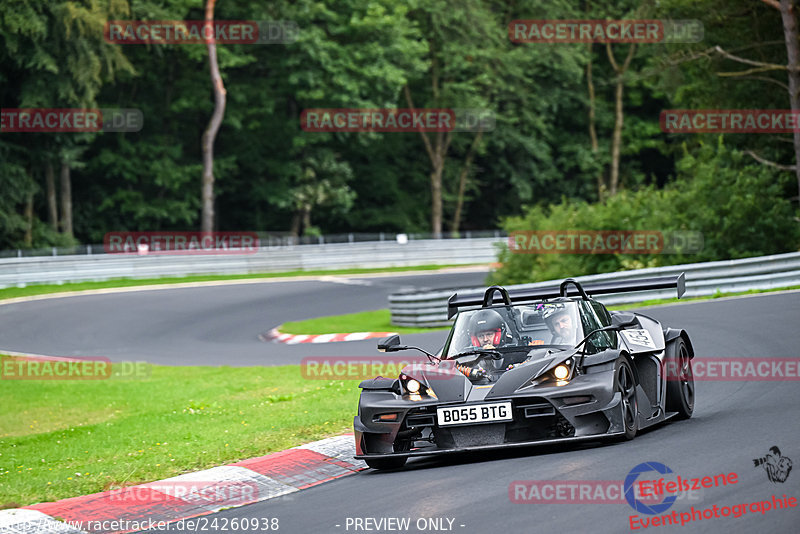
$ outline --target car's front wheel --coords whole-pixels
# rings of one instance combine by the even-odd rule
[[[667,343],[665,357],[665,366],[667,377],[667,385],[666,408],[667,412],[678,412],[677,419],[687,419],[692,416],[694,405],[694,382],[689,351],[683,336]]]
[[[628,362],[624,359],[619,359],[615,366],[615,392],[619,392],[621,396],[624,434],[621,438],[625,440],[631,440],[636,436],[638,429],[638,406],[636,398],[636,384],[634,375]]]
[[[379,458],[365,459],[367,466],[373,469],[380,470],[398,469],[404,466],[407,460],[407,457],[393,457],[389,458]]]

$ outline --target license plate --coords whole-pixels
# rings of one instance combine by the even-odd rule
[[[511,402],[503,402],[499,403],[467,405],[465,406],[441,407],[437,409],[438,426],[501,421],[509,421],[513,419]]]

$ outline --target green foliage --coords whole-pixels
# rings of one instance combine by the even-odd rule
[[[694,179],[707,185],[699,194],[733,197],[696,174],[710,159],[701,153],[717,149],[712,134],[668,135],[659,130],[658,112],[669,108],[788,108],[783,72],[725,76],[744,67],[705,50],[720,44],[727,51],[760,61],[786,64],[780,13],[763,2],[749,0],[626,0],[610,3],[565,0],[230,0],[216,3],[217,20],[294,20],[300,30],[297,42],[287,45],[218,45],[219,63],[227,92],[226,113],[215,146],[216,225],[221,230],[286,231],[302,220],[298,229],[308,234],[379,231],[430,232],[430,160],[418,133],[315,133],[301,130],[299,118],[305,108],[407,107],[403,87],[409,86],[416,107],[489,108],[496,116],[496,129],[484,133],[468,169],[460,231],[498,227],[501,218],[524,213],[524,205],[538,205],[540,215],[530,222],[592,225],[564,206],[582,206],[602,220],[605,206],[638,203],[648,225],[663,222],[650,213]],[[0,0],[0,107],[100,107],[141,109],[145,127],[139,133],[41,134],[3,133],[0,139],[0,248],[36,247],[69,241],[41,221],[48,219],[44,166],[67,162],[72,170],[74,230],[79,241],[97,243],[108,230],[190,230],[199,228],[201,137],[214,108],[205,45],[115,45],[103,41],[103,26],[107,20],[179,20],[204,18],[203,2],[197,0]],[[694,44],[639,45],[626,75],[620,171],[622,194],[603,206],[591,207],[598,200],[597,176],[608,175],[616,78],[603,44],[511,43],[506,26],[517,19],[635,18],[701,19],[706,29],[704,42]],[[764,190],[779,200],[797,195],[789,173],[771,173],[741,154],[746,148],[766,158],[792,164],[791,142],[776,142],[776,135],[739,135],[726,138],[725,171],[740,176],[733,187],[742,202],[750,202],[746,188],[760,187],[764,171],[775,179]],[[462,168],[477,136],[469,132],[453,134],[443,169],[443,211],[445,229],[455,214]],[[709,256],[747,255],[758,248],[749,236],[764,229],[728,228],[743,235],[737,243],[727,243],[725,235],[708,242]],[[737,208],[768,213],[776,229],[791,226],[792,213],[761,205],[762,190],[751,190],[752,204]],[[664,257],[608,261],[572,258],[582,270],[664,262]],[[595,94],[597,150],[590,143],[587,65],[591,58]],[[700,214],[685,224],[719,228]],[[629,48],[626,43],[611,47],[619,63]],[[24,214],[31,193],[34,207],[32,222]]]
[[[710,49],[718,47],[727,52],[747,60],[782,65],[787,65],[787,54],[780,11],[762,1],[694,0],[659,0],[659,15],[675,19],[699,19],[704,25],[704,39],[699,43],[666,45],[663,53],[651,58],[651,82],[654,88],[669,95],[673,109],[789,109],[789,104],[786,71],[770,69],[766,71],[728,59]],[[790,135],[731,135],[725,141],[732,147],[752,150],[773,161],[792,163],[794,159]],[[713,134],[671,135],[668,143],[677,154],[683,141],[693,143],[700,139],[713,137]]]
[[[58,1],[39,2],[0,0],[0,105],[10,108],[96,108],[96,98],[104,83],[114,80],[117,74],[133,72],[133,67],[118,46],[103,42],[104,21],[127,13],[127,3],[120,0]],[[76,168],[81,166],[79,158],[95,135],[7,133],[3,135],[1,151],[5,146],[5,156],[0,164],[0,180],[3,200],[0,204],[0,248],[69,244],[70,238],[59,236],[39,223],[39,217],[29,223],[20,217],[19,208],[30,192],[38,193],[42,189],[33,178],[34,173],[41,175],[42,160],[70,162]],[[30,223],[34,240],[30,245],[24,244],[22,234]]]
[[[28,194],[36,189],[32,180],[26,173],[24,168],[15,159],[9,157],[14,147],[0,141],[0,191],[4,191],[0,196],[0,226],[3,230],[0,234],[0,248],[11,248],[22,244],[23,236],[27,224],[21,214],[16,211],[16,206],[24,202]]]
[[[505,219],[504,226],[507,231],[584,230],[696,231],[703,234],[704,248],[696,254],[528,254],[512,253],[505,244],[500,252],[501,269],[492,274],[492,282],[506,284],[530,282],[638,268],[746,257],[795,251],[800,247],[800,225],[793,217],[793,209],[786,192],[792,185],[792,177],[755,163],[739,151],[727,149],[721,137],[715,144],[705,143],[691,152],[687,147],[677,165],[678,177],[662,190],[649,185],[637,191],[624,191],[603,203],[591,204],[581,201],[565,201],[551,206],[531,206],[524,215]]]

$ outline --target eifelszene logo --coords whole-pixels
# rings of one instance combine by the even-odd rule
[[[655,471],[660,474],[665,474],[672,473],[672,470],[664,464],[657,462],[644,462],[634,467],[627,476],[624,483],[624,491],[625,497],[630,506],[638,512],[653,515],[659,514],[669,509],[677,499],[677,495],[666,496],[662,502],[655,504],[646,504],[637,498],[634,493],[634,484],[640,474],[651,471]]]

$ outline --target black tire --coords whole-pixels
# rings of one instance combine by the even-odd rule
[[[635,376],[627,360],[620,358],[615,365],[614,382],[614,391],[621,393],[622,398],[621,402],[623,406],[623,425],[625,432],[619,439],[623,441],[633,439],[636,435],[638,431],[638,405],[636,397],[636,383]]]
[[[373,469],[380,470],[398,469],[404,466],[407,460],[407,457],[393,457],[389,458],[381,458],[365,459],[367,466]]]
[[[671,412],[678,412],[677,419],[690,419],[693,413],[695,394],[695,390],[689,350],[683,337],[679,337],[667,344],[665,352],[665,365],[667,380],[666,411]]]

